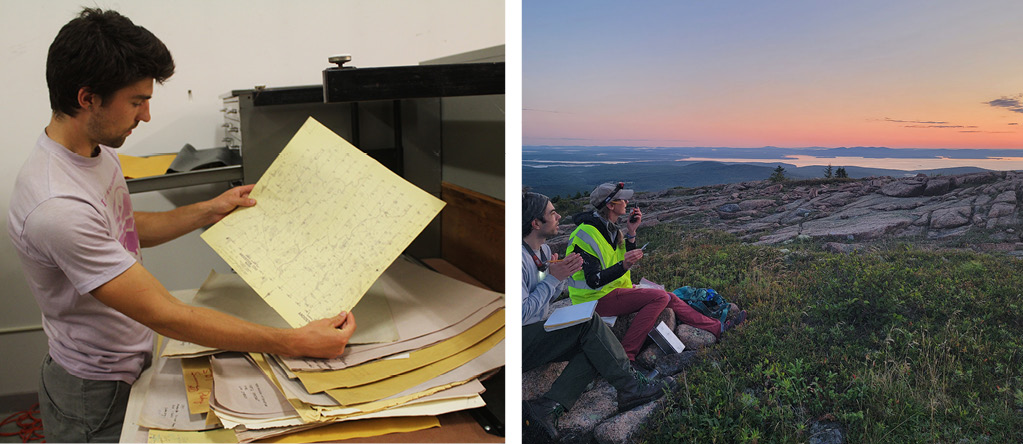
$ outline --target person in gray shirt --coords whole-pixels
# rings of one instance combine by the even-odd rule
[[[558,223],[561,218],[548,198],[542,194],[527,192],[522,197],[523,219],[522,274],[522,363],[524,372],[553,361],[569,361],[568,365],[555,381],[549,391],[539,399],[524,402],[529,421],[537,422],[553,439],[558,439],[557,420],[564,412],[572,408],[589,383],[600,373],[616,389],[619,411],[626,411],[656,399],[664,394],[665,385],[658,381],[648,380],[635,372],[619,341],[598,315],[594,314],[588,322],[548,332],[543,327],[544,320],[549,314],[549,303],[565,289],[567,278],[582,268],[582,260],[578,254],[570,254],[560,261],[556,254],[552,254],[546,240],[558,233]]]
[[[50,46],[45,68],[52,115],[16,179],[9,208],[8,232],[18,253],[26,280],[42,312],[42,324],[50,346],[40,370],[39,401],[45,437],[50,442],[116,442],[120,435],[131,386],[152,359],[153,331],[171,338],[226,350],[327,358],[341,356],[356,327],[354,317],[346,312],[293,329],[275,329],[249,322],[212,310],[188,306],[176,299],[142,265],[141,248],[155,246],[220,220],[236,208],[256,205],[249,195],[253,185],[232,188],[212,199],[163,212],[134,212],[115,149],[143,122],[149,122],[154,83],[162,83],[175,72],[170,50],[153,34],[115,11],[88,8],[61,29]]]

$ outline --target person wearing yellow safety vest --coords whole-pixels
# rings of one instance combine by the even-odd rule
[[[550,362],[568,360],[568,364],[542,397],[524,402],[527,419],[539,425],[555,440],[559,438],[557,423],[560,416],[573,407],[586,388],[598,374],[615,387],[619,411],[623,412],[657,399],[664,394],[665,381],[642,378],[633,370],[619,341],[599,316],[593,315],[589,321],[552,331],[545,331],[544,321],[550,314],[550,302],[558,297],[565,287],[564,281],[582,266],[582,259],[577,255],[567,255],[563,260],[551,251],[545,240],[558,234],[560,216],[548,198],[541,194],[526,191],[523,195],[522,294],[522,370],[525,372]]]
[[[634,362],[648,334],[654,328],[657,318],[665,307],[674,310],[677,321],[708,331],[718,339],[722,332],[745,320],[745,312],[726,324],[703,315],[675,296],[661,289],[645,288],[633,288],[630,270],[643,256],[643,250],[636,247],[636,232],[642,221],[642,212],[637,208],[632,209],[624,233],[616,223],[626,214],[628,202],[634,195],[634,190],[625,189],[623,184],[603,183],[590,193],[590,202],[595,211],[573,215],[573,220],[578,226],[571,234],[566,254],[578,253],[583,259],[583,267],[568,279],[569,293],[573,304],[597,300],[596,312],[601,316],[619,316],[637,312],[621,342],[629,359]]]

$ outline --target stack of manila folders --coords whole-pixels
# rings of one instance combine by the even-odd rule
[[[202,237],[238,274],[212,272],[189,303],[232,314],[242,319],[277,328],[297,327],[350,309],[358,326],[341,358],[315,359],[215,350],[175,340],[165,340],[148,376],[134,384],[146,392],[136,424],[135,441],[164,442],[310,442],[372,436],[439,426],[436,415],[483,406],[481,379],[504,367],[504,295],[445,277],[400,254],[440,211],[444,203],[397,176],[310,117],[260,179],[250,195],[258,205],[238,209],[204,232]]]

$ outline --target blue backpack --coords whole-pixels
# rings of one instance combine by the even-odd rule
[[[695,288],[688,286],[683,286],[673,291],[674,294],[702,314],[713,319],[718,319],[723,325],[728,314],[730,303],[721,296],[713,289]]]

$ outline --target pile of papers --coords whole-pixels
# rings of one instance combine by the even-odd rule
[[[258,205],[232,213],[202,236],[239,274],[211,274],[190,303],[272,327],[289,328],[351,310],[358,326],[342,357],[327,360],[221,351],[168,339],[149,376],[135,383],[148,387],[137,423],[150,442],[247,442],[258,440],[277,442],[308,442],[370,436],[439,426],[435,415],[483,406],[481,379],[504,366],[504,295],[445,277],[400,254],[444,204],[395,175],[310,118],[251,192]],[[338,177],[339,169],[359,172],[348,181]]]
[[[294,435],[305,441],[374,435],[437,426],[436,415],[483,406],[480,378],[504,366],[504,296],[438,274],[401,256],[373,285],[353,311],[359,326],[342,358],[326,360],[224,352],[169,339],[156,363],[137,425],[148,429],[150,442],[166,442],[172,434],[175,439],[249,442],[307,431],[316,435]],[[266,326],[287,325],[238,275],[212,273],[193,299],[192,305],[214,308]],[[333,423],[352,427],[335,427],[331,433],[319,428]],[[376,418],[371,428],[361,423]]]

